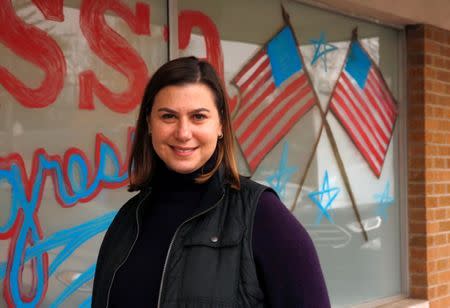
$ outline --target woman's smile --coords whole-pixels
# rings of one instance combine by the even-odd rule
[[[180,156],[189,156],[194,153],[194,151],[199,147],[185,147],[175,146],[171,146],[171,147],[175,153],[176,154]]]

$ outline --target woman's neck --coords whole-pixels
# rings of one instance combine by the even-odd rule
[[[214,167],[216,160],[214,154],[203,166],[196,170],[190,173],[184,174],[179,173],[169,168],[163,161],[159,161],[158,164],[152,186],[156,188],[161,189],[165,191],[185,191],[201,189],[204,185],[204,183],[199,183],[196,181],[198,177],[212,170]]]

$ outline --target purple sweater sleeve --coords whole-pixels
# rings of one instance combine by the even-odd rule
[[[331,307],[324,278],[313,242],[305,229],[279,199],[276,195],[271,192],[267,191],[262,194],[256,211],[252,238],[255,263],[259,281],[266,297],[266,302],[271,308],[302,307],[317,307],[324,308]]]

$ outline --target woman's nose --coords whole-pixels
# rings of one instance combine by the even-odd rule
[[[176,135],[177,139],[182,140],[180,141],[185,141],[189,140],[192,136],[190,125],[188,122],[188,121],[181,119],[178,123],[178,125]]]

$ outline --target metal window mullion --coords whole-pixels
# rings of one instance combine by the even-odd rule
[[[399,179],[399,189],[400,223],[400,244],[401,280],[401,289],[402,293],[408,296],[409,294],[409,266],[408,215],[408,174],[407,170],[408,166],[407,161],[407,145],[408,140],[407,136],[407,105],[408,107],[406,88],[407,90],[407,85],[406,78],[407,74],[406,59],[406,38],[405,29],[399,33],[398,46],[398,50],[399,68],[398,72],[399,102],[399,138],[398,157]]]
[[[169,61],[178,57],[178,0],[167,0],[167,13],[168,31],[169,35],[168,44],[168,59]]]

